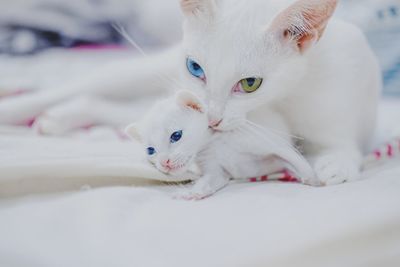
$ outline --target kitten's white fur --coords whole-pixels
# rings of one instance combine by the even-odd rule
[[[184,40],[180,45],[164,54],[140,60],[134,65],[126,63],[114,69],[95,74],[94,79],[74,84],[65,95],[54,94],[35,96],[27,96],[10,103],[0,103],[0,122],[14,122],[39,113],[49,106],[83,93],[116,98],[136,98],[141,91],[159,91],[159,83],[148,83],[157,80],[155,73],[179,79],[179,83],[163,81],[162,88],[178,87],[189,88],[201,96],[209,106],[210,120],[224,119],[220,126],[221,130],[233,129],[247,115],[250,120],[264,127],[291,135],[303,136],[302,146],[322,183],[333,184],[358,179],[362,155],[367,148],[375,127],[377,103],[381,86],[381,79],[378,64],[365,38],[359,29],[353,25],[333,19],[327,24],[337,1],[333,0],[254,0],[250,2],[245,0],[182,0],[185,15]],[[264,82],[261,88],[253,94],[238,96],[231,96],[232,87],[241,79],[255,76],[264,77]],[[188,56],[196,60],[206,72],[207,84],[194,78],[186,70],[184,59]]]
[[[289,169],[305,183],[314,185],[318,184],[312,169],[305,159],[284,139],[273,133],[244,121],[234,131],[220,132],[215,132],[208,127],[207,107],[195,96],[187,91],[183,91],[178,93],[173,97],[156,104],[143,119],[127,128],[127,134],[141,142],[145,148],[154,147],[156,154],[148,156],[149,161],[155,165],[160,171],[172,176],[183,175],[195,161],[200,168],[202,176],[190,191],[182,193],[182,197],[192,199],[201,199],[211,195],[225,186],[232,179],[241,179],[253,177],[259,177]],[[177,131],[183,131],[182,139],[175,143],[170,142],[171,135]]]

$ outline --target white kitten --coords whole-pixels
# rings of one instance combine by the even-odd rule
[[[180,0],[185,15],[184,39],[181,45],[161,55],[139,61],[135,66],[122,65],[118,68],[103,71],[90,81],[75,83],[66,95],[29,96],[17,105],[0,104],[0,121],[8,122],[23,118],[30,114],[38,114],[47,107],[80,94],[91,94],[135,99],[144,91],[157,92],[160,88],[159,75],[166,75],[174,80],[179,77],[178,84],[172,82],[173,87],[192,88],[208,106],[210,126],[223,131],[236,128],[245,117],[266,128],[283,132],[285,136],[296,135],[304,138],[302,145],[305,154],[312,164],[321,182],[331,184],[358,179],[362,156],[365,152],[375,128],[377,104],[381,87],[381,76],[377,61],[361,31],[353,25],[337,20],[329,21],[336,7],[337,0]],[[169,79],[160,87],[169,88],[171,84]]]
[[[174,97],[159,103],[138,123],[134,124],[127,128],[128,135],[140,141],[144,146],[147,152],[149,161],[155,165],[157,169],[171,176],[183,175],[195,161],[200,168],[202,176],[190,191],[183,193],[183,197],[191,199],[200,199],[209,196],[222,188],[232,179],[240,179],[260,176],[290,169],[306,183],[317,185],[312,169],[302,156],[294,150],[292,146],[283,139],[269,132],[244,121],[240,125],[236,130],[224,132],[215,132],[209,128],[206,108],[197,97],[186,91],[181,91]]]

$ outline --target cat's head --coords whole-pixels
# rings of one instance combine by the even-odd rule
[[[156,104],[139,122],[127,127],[126,132],[129,136],[139,141],[143,146],[150,162],[158,169],[164,173],[171,175],[178,175],[186,172],[193,162],[199,151],[203,148],[209,137],[209,131],[207,115],[204,106],[198,98],[193,94],[187,91],[180,91],[170,98]]]
[[[190,88],[203,97],[209,108],[209,124],[217,129],[224,130],[235,127],[236,122],[258,106],[273,101],[283,99],[299,86],[302,79],[307,72],[308,65],[306,56],[321,37],[329,20],[335,9],[338,0],[298,0],[288,7],[284,3],[288,1],[270,1],[270,8],[265,8],[268,1],[219,0],[181,0],[181,6],[185,15],[182,66],[184,81]]]

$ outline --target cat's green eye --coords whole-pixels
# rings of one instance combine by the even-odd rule
[[[263,80],[262,78],[252,77],[251,78],[247,78],[240,81],[239,83],[242,90],[246,93],[252,93],[258,90],[262,84]]]

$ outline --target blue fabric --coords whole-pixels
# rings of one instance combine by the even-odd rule
[[[339,12],[344,18],[358,24],[364,30],[371,45],[378,57],[383,71],[384,87],[384,94],[400,96],[400,0],[347,0],[342,2]]]
[[[367,32],[367,35],[380,60],[383,70],[383,75],[386,94],[395,94],[400,96],[400,3],[396,4],[383,5],[382,8],[377,9],[375,15],[376,15],[377,25],[376,29]]]

